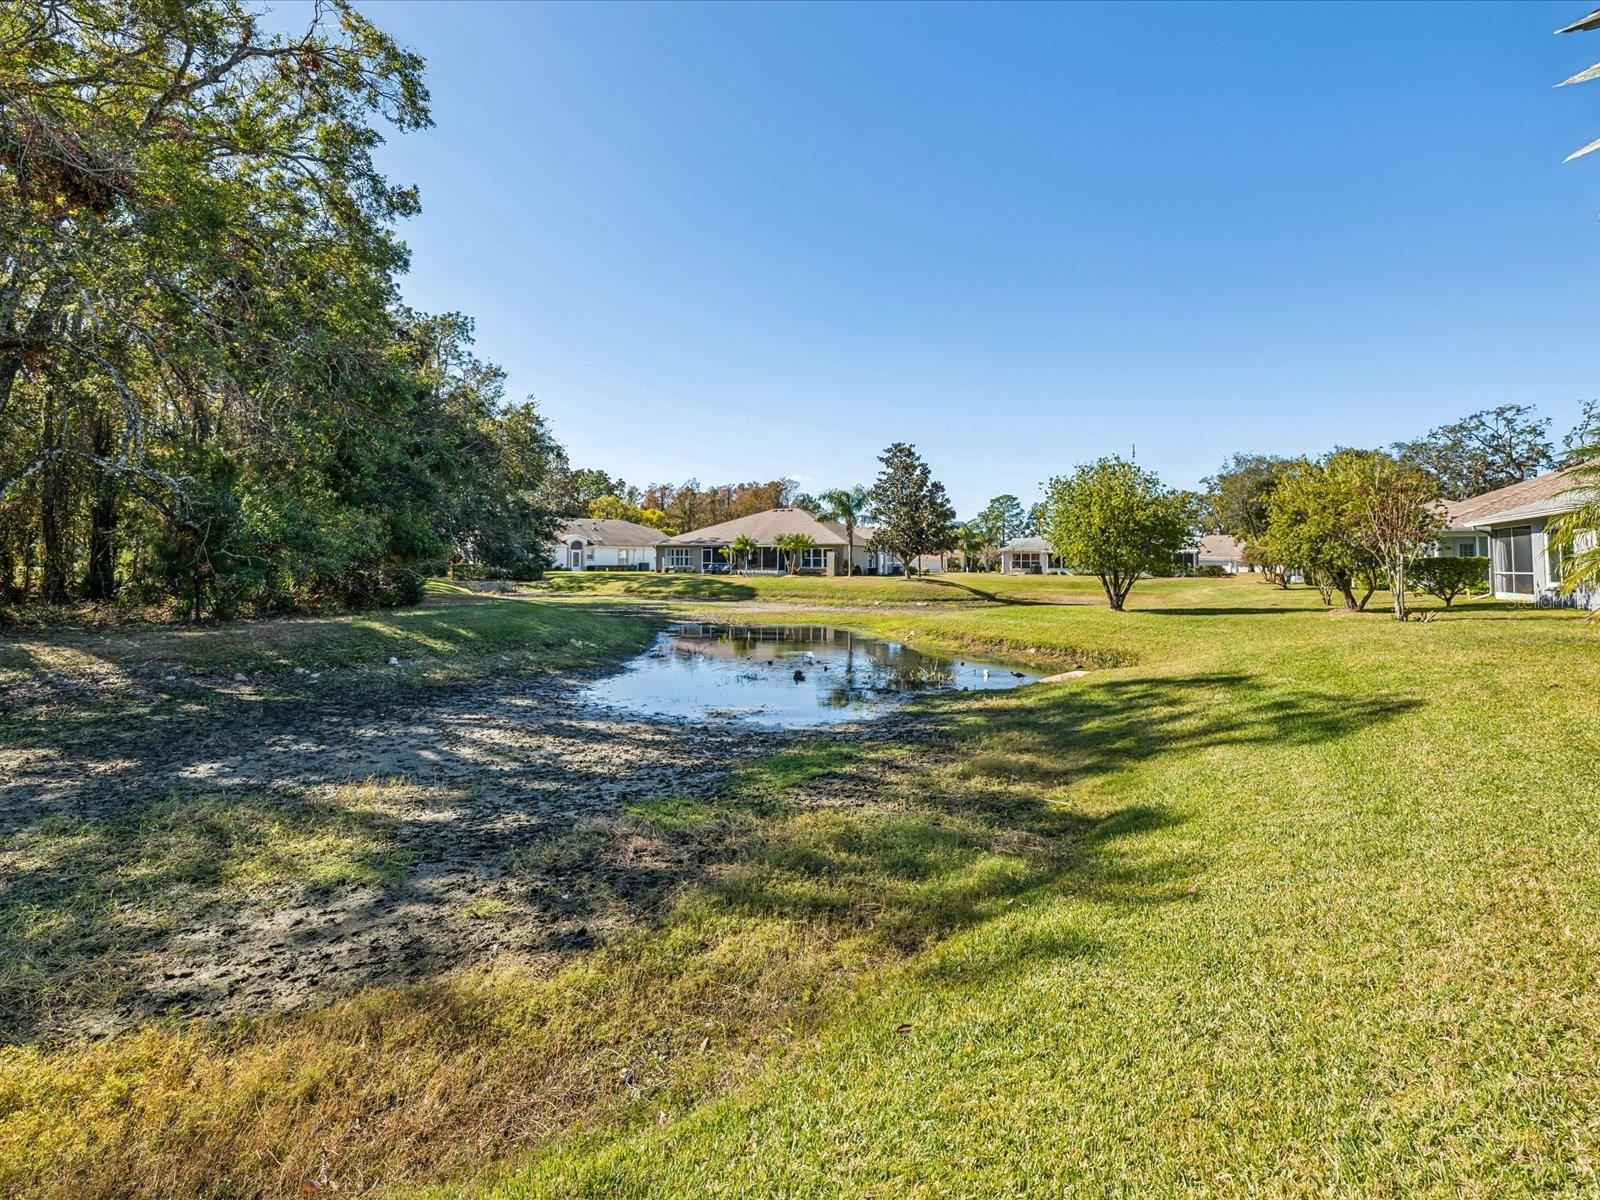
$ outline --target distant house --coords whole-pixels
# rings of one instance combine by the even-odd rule
[[[1589,491],[1576,489],[1568,471],[1558,470],[1465,500],[1441,502],[1446,524],[1437,539],[1441,553],[1447,556],[1474,555],[1490,557],[1490,586],[1495,597],[1511,599],[1552,594],[1560,580],[1559,559],[1552,561],[1546,531],[1548,521],[1579,506],[1590,498]],[[1592,607],[1595,597],[1583,597],[1580,602]]]
[[[778,574],[787,571],[787,555],[776,547],[778,538],[800,534],[812,538],[812,547],[799,553],[798,570],[808,574],[844,574],[849,545],[844,524],[820,519],[801,508],[779,508],[734,519],[667,538],[660,543],[661,567],[668,572],[725,573],[736,568],[763,574]],[[854,570],[867,574],[888,574],[902,569],[899,558],[870,544],[873,529],[859,525],[855,531]],[[741,537],[750,537],[758,546],[746,562],[734,562],[731,553],[732,542]],[[942,561],[930,555],[918,565],[923,569],[939,570]]]
[[[1047,540],[1036,537],[1024,537],[1010,540],[1002,545],[1000,552],[1000,570],[1005,573],[1033,574],[1048,573],[1067,573],[1068,569],[1062,559],[1053,553]]]
[[[574,518],[562,522],[550,547],[551,566],[574,570],[611,569],[654,570],[659,569],[658,548],[667,536],[659,530],[621,519]]]
[[[1201,536],[1191,548],[1178,552],[1175,559],[1179,566],[1191,570],[1214,566],[1219,567],[1228,574],[1236,574],[1249,569],[1245,559],[1243,546],[1232,537],[1224,534]]]

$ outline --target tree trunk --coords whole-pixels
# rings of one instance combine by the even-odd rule
[[[64,604],[69,598],[69,552],[67,527],[68,507],[67,483],[61,460],[57,457],[43,472],[40,509],[40,532],[43,550],[41,578],[41,597],[47,604]]]
[[[1348,612],[1356,612],[1360,610],[1353,591],[1353,581],[1349,575],[1342,572],[1335,575],[1333,582],[1342,597],[1344,610]]]
[[[1405,597],[1405,570],[1403,562],[1399,562],[1391,572],[1391,585],[1396,619],[1403,622],[1407,620],[1409,615]]]
[[[100,473],[97,479],[91,513],[87,568],[83,586],[85,597],[97,601],[109,601],[115,596],[115,532],[117,521],[117,494],[114,480],[108,474]],[[114,448],[110,423],[102,417],[96,423],[94,431],[94,449],[97,456],[108,457]]]

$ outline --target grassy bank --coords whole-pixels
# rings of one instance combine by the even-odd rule
[[[1103,594],[1096,579],[1077,576],[1037,576],[955,573],[913,577],[766,575],[741,576],[589,571],[553,573],[535,589],[554,596],[604,597],[677,603],[758,601],[825,606],[949,605],[1090,603]],[[1159,590],[1178,581],[1156,581]]]
[[[1003,645],[1067,659],[1093,647],[1127,664],[1063,684],[935,701],[915,741],[813,745],[742,769],[722,792],[638,801],[609,823],[578,823],[562,849],[576,863],[692,860],[698,867],[653,921],[551,973],[512,960],[405,989],[378,989],[305,1016],[215,1026],[176,1022],[77,1047],[16,1046],[0,1057],[0,1188],[49,1195],[284,1195],[461,1180],[431,1194],[463,1197],[785,1195],[1576,1195],[1592,1193],[1600,1127],[1600,798],[1584,766],[1600,747],[1596,634],[1579,616],[1477,603],[1417,624],[1325,612],[1303,588],[1287,594],[1247,580],[1152,582],[1125,615],[1078,603],[1005,603],[860,612],[843,581],[818,581],[851,626],[928,645]],[[811,601],[789,613],[758,603],[740,620],[829,620]],[[1033,600],[1063,582],[1022,580]]]
[[[360,670],[386,667],[394,657],[442,677],[456,668],[463,674],[477,674],[492,655],[515,655],[521,667],[560,669],[609,661],[637,649],[644,642],[648,621],[621,619],[616,614],[530,603],[529,599],[476,594],[452,584],[434,583],[422,603],[414,607],[314,617],[235,621],[211,625],[148,624],[118,629],[57,629],[23,632],[0,640],[0,689],[36,680],[42,673],[101,673],[113,676],[141,675],[160,678],[175,669],[197,674],[277,674],[302,670]]]

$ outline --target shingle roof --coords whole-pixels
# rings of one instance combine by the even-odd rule
[[[562,522],[557,529],[557,539],[568,540],[577,537],[595,544],[619,547],[652,547],[665,541],[667,535],[658,530],[636,523],[619,519],[574,518]]]
[[[817,547],[842,547],[847,543],[843,527],[821,521],[801,508],[779,508],[730,520],[668,538],[661,544],[669,546],[704,545],[724,545],[741,536],[751,536],[759,545],[772,546],[779,535],[808,534]],[[863,545],[865,540],[858,526],[857,545]]]
[[[1569,511],[1585,500],[1586,493],[1575,489],[1568,470],[1557,470],[1464,500],[1439,502],[1448,528],[1468,528],[1518,516],[1539,516]]]
[[[1243,557],[1243,548],[1233,537],[1223,534],[1204,535],[1198,539],[1198,557],[1218,559],[1226,561],[1241,561]]]
[[[1014,538],[1001,546],[1002,552],[1051,552],[1051,548],[1046,539],[1035,537]]]

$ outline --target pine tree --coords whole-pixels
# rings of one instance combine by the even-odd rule
[[[953,547],[955,539],[955,514],[942,484],[933,480],[929,468],[910,444],[897,442],[890,445],[879,459],[883,466],[871,493],[871,506],[879,521],[875,542],[902,559],[909,577],[914,562],[922,555],[942,552]]]

